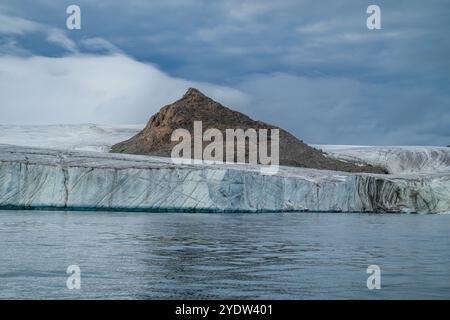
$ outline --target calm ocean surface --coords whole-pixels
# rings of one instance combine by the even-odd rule
[[[203,214],[13,211],[0,211],[0,298],[69,299],[195,299],[199,298],[224,299],[382,299],[450,298],[450,215],[350,214],[315,213],[263,214]],[[373,264],[381,267],[381,290],[368,290],[366,268]],[[81,290],[69,290],[66,286],[68,265],[78,265],[81,270]]]

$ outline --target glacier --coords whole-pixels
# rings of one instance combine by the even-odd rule
[[[331,157],[345,161],[350,161],[354,163],[364,163],[385,168],[388,172],[393,174],[406,173],[434,173],[441,172],[445,173],[450,171],[450,147],[444,147],[405,146],[360,146],[338,145],[313,145],[314,148],[320,149],[326,153]]]
[[[209,164],[175,165],[167,158],[107,153],[112,144],[129,138],[138,132],[143,125],[113,125],[82,124],[37,126],[0,125],[0,208],[41,209],[156,211],[217,212],[310,211],[358,212],[450,213],[450,147],[313,145],[331,157],[345,161],[367,163],[385,168],[390,175],[359,174],[309,169],[281,167],[277,175],[271,176],[260,174],[260,167],[240,164],[228,164],[214,165]]]
[[[91,151],[108,152],[113,144],[128,139],[139,132],[146,124],[136,125],[114,125],[82,124],[35,125],[0,125],[0,144],[7,144],[23,146],[86,151]]]
[[[450,211],[450,172],[446,166],[450,155],[444,151],[435,157],[432,148],[428,151],[429,165],[420,165],[415,162],[426,163],[423,152],[418,152],[417,161],[408,162],[412,170],[394,164],[389,174],[359,174],[301,168],[281,167],[277,175],[263,175],[259,166],[240,164],[173,164],[170,158],[117,154],[77,150],[10,145],[2,144],[0,148],[0,209],[43,209],[98,210],[204,212],[265,212],[316,211],[343,212],[445,213]],[[389,157],[397,161],[406,150],[368,150],[358,151],[354,148],[329,148],[325,152],[330,156],[363,161],[384,162],[389,163]],[[431,170],[437,163],[443,164],[438,170]],[[409,150],[408,157],[414,159],[414,150]]]

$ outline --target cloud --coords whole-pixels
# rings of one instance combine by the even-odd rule
[[[65,32],[59,29],[58,29],[53,28],[48,31],[47,32],[47,41],[54,43],[67,50],[73,53],[78,52],[76,43],[68,37],[66,36]]]
[[[30,20],[15,16],[8,16],[0,13],[0,34],[6,35],[11,37],[14,36],[23,36],[29,33],[37,33],[44,34],[47,42],[53,43],[66,50],[73,53],[77,52],[77,44],[69,38],[64,30]],[[9,38],[3,46],[1,52],[3,53],[14,54],[28,52],[28,50],[24,49],[19,43],[17,39]]]
[[[42,30],[42,25],[38,23],[25,19],[19,17],[9,16],[0,13],[0,34],[12,34],[19,35],[30,32],[34,32]]]
[[[112,54],[123,54],[122,50],[107,40],[104,39],[99,37],[93,37],[95,38],[82,39],[80,42],[87,50]]]
[[[83,123],[125,124],[134,123],[145,123],[152,114],[158,111],[160,107],[181,97],[188,87],[197,87],[213,97],[231,105],[245,104],[247,97],[237,90],[227,87],[185,80],[169,76],[152,65],[139,62],[123,55],[96,56],[76,55],[57,58],[0,56],[0,118],[2,124],[40,124]]]
[[[253,99],[242,109],[252,116],[283,127],[309,143],[392,145],[404,144],[428,145],[447,145],[450,137],[450,93],[443,94],[438,88],[415,85],[402,86],[379,83],[369,83],[359,80],[333,76],[325,77],[298,76],[281,73],[276,73],[269,75],[256,75],[249,77],[236,87]]]
[[[255,19],[260,16],[269,13],[278,8],[280,4],[276,2],[266,2],[254,0],[247,1],[231,2],[231,5],[229,5],[229,16],[235,19],[242,21],[247,21]]]
[[[297,32],[301,33],[302,34],[318,34],[326,32],[331,30],[337,26],[339,26],[339,22],[335,21],[320,21],[322,22],[317,22],[305,25],[300,26],[296,28]]]
[[[23,48],[18,44],[16,40],[12,38],[4,37],[5,38],[0,38],[0,55],[3,54],[8,54],[16,56],[22,56],[31,55],[30,51],[27,50]]]
[[[338,1],[290,0],[283,1],[261,0],[200,1],[196,0],[131,0],[131,5],[124,5],[122,0],[110,0],[103,3],[81,0],[76,3],[82,8],[82,31],[70,32],[64,31],[65,7],[48,0],[38,0],[25,3],[13,0],[3,0],[0,9],[4,23],[0,28],[0,54],[27,56],[30,60],[14,60],[17,70],[2,75],[1,101],[6,100],[3,93],[15,92],[20,109],[37,103],[20,96],[24,92],[50,106],[56,105],[54,97],[69,101],[63,109],[67,117],[56,107],[47,115],[39,115],[36,120],[41,123],[47,121],[134,122],[149,115],[164,103],[174,100],[184,92],[181,87],[200,83],[212,92],[214,87],[226,96],[214,93],[219,100],[239,110],[248,112],[256,118],[285,127],[308,142],[322,143],[419,144],[448,144],[450,140],[449,126],[450,40],[446,32],[450,27],[450,21],[446,15],[450,7],[448,0],[437,0],[430,4],[418,1],[381,1],[382,30],[366,30],[367,4],[357,0]],[[7,121],[19,122],[21,118],[14,115],[14,102],[10,99]],[[96,82],[82,81],[78,71],[70,65],[76,66]],[[6,115],[5,105],[0,105],[0,116]],[[153,78],[161,80],[165,85],[151,82]],[[81,109],[81,116],[69,108]],[[22,64],[28,66],[29,70],[17,68]],[[48,60],[41,56],[62,57]],[[53,28],[61,31],[50,36]],[[39,105],[39,110],[48,110],[46,106]],[[34,92],[34,87],[39,88],[40,94]],[[86,56],[95,53],[103,56]],[[12,84],[6,79],[16,79]],[[14,90],[13,84],[22,90]],[[34,122],[31,116],[26,122]],[[27,81],[34,84],[28,88]]]
[[[443,94],[433,87],[406,86],[402,87],[370,83],[350,78],[299,76],[282,73],[250,75],[231,87],[187,80],[168,75],[153,65],[137,61],[122,54],[104,55],[76,55],[57,58],[0,56],[0,118],[2,124],[66,124],[89,123],[112,124],[142,124],[161,107],[180,98],[188,87],[196,87],[223,104],[248,114],[254,118],[283,127],[308,143],[365,144],[381,145],[400,144],[421,144],[446,145],[450,134],[450,94]]]

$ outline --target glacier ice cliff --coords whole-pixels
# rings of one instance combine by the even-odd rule
[[[262,175],[258,166],[239,164],[174,164],[167,158],[82,151],[57,150],[6,145],[0,145],[0,208],[46,209],[154,211],[215,212],[249,212],[320,211],[343,212],[397,212],[432,213],[450,212],[450,171],[402,173],[388,175],[358,174],[310,169],[282,167],[276,175]]]

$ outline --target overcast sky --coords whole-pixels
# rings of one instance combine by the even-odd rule
[[[124,124],[144,123],[162,106],[180,97],[189,86],[197,87],[220,102],[255,118],[283,127],[308,143],[390,145],[450,145],[450,1],[406,1],[265,0],[243,1],[179,0],[99,0],[95,1],[15,0],[1,0],[0,5],[0,124],[36,124],[81,123]],[[67,30],[66,25],[66,7],[74,3],[81,7],[81,30]],[[367,6],[375,3],[381,7],[381,30],[367,30]]]

